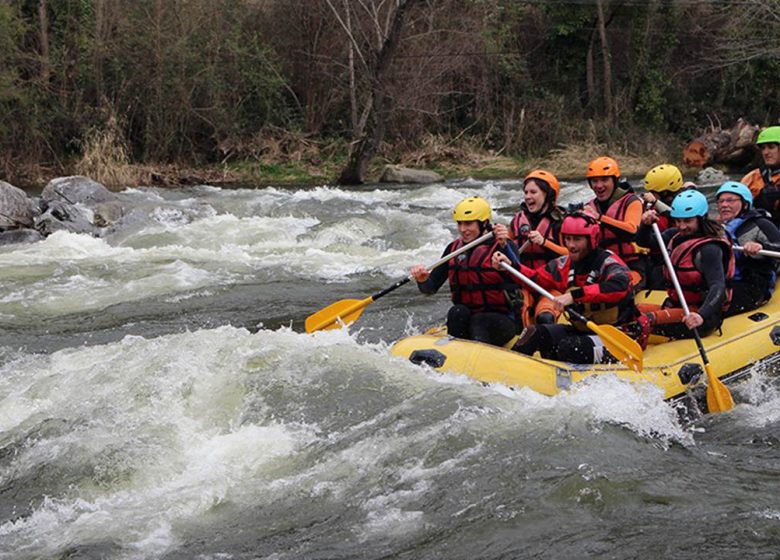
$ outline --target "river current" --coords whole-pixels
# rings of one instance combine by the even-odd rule
[[[352,328],[304,334],[305,317],[342,298],[365,298],[404,277],[413,264],[435,262],[455,231],[450,209],[465,195],[482,195],[494,205],[497,220],[507,223],[520,200],[520,183],[463,181],[421,187],[395,186],[228,189],[205,186],[177,189],[129,189],[118,194],[130,214],[122,226],[102,238],[59,232],[36,244],[0,247],[0,559],[291,559],[736,558],[777,559],[780,555],[780,387],[771,372],[759,371],[737,390],[739,404],[733,411],[684,424],[656,390],[628,385],[607,377],[554,398],[436,373],[389,355],[391,342],[442,322],[449,304],[447,289],[427,298],[409,284],[371,304]],[[582,201],[590,194],[584,184],[564,184],[562,202]]]

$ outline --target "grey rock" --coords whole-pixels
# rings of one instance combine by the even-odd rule
[[[407,183],[428,184],[443,181],[443,177],[435,172],[427,170],[418,170],[396,165],[387,165],[384,170],[379,182],[394,183]]]
[[[0,181],[0,231],[5,230],[32,227],[36,213],[36,209],[31,199],[29,199],[24,191],[4,181]]]
[[[0,245],[7,245],[17,243],[28,243],[42,240],[45,236],[33,229],[26,228],[22,229],[17,229],[0,232]]]
[[[696,182],[699,185],[711,185],[720,184],[728,180],[728,178],[724,172],[712,167],[708,167],[697,173]]]
[[[36,219],[35,228],[45,235],[61,230],[98,235],[107,227],[117,222],[124,214],[124,209],[117,196],[100,183],[83,176],[70,176],[52,179],[41,192],[42,214]]]

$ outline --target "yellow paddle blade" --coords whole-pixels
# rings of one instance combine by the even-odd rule
[[[369,297],[362,300],[352,299],[345,299],[334,303],[308,317],[305,322],[305,327],[307,334],[319,330],[326,330],[340,328],[345,325],[349,325],[359,318],[364,308],[373,301],[373,297]]]
[[[705,363],[705,368],[707,375],[708,384],[706,394],[707,405],[709,412],[714,413],[725,412],[731,410],[734,406],[733,398],[729,390],[713,372],[709,363]]]
[[[641,372],[643,368],[643,352],[638,342],[630,338],[626,333],[611,325],[598,325],[590,321],[585,324],[596,334],[597,334],[609,352],[624,364],[638,372]]]

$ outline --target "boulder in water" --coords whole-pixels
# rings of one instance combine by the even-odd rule
[[[24,191],[4,181],[0,181],[0,231],[10,230],[22,228],[31,228],[34,224],[34,219],[37,212],[35,207]]]
[[[427,170],[420,170],[408,168],[396,165],[387,165],[384,170],[379,182],[394,183],[409,183],[428,184],[443,181],[443,177],[435,172]]]
[[[36,221],[36,228],[46,235],[62,229],[76,233],[89,233],[96,236],[104,228],[114,223],[122,217],[124,210],[117,197],[101,184],[83,176],[69,176],[54,179],[47,184],[41,195],[41,204],[44,211]]]

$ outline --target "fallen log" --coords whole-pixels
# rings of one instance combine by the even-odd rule
[[[736,166],[748,165],[755,155],[754,142],[759,129],[759,125],[753,125],[739,118],[736,123],[731,129],[725,130],[711,123],[710,128],[701,135],[687,144],[683,150],[683,161],[687,166],[702,168],[709,165],[721,163]]]

